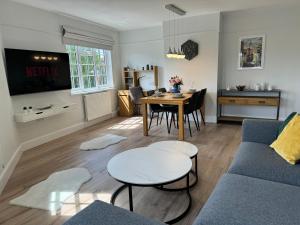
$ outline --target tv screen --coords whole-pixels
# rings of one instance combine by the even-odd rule
[[[5,48],[5,53],[7,73],[7,78],[10,94],[11,95],[17,95],[33,93],[67,89],[71,89],[71,82],[69,62],[69,57],[67,53],[46,52],[38,51],[25,50],[9,49]]]

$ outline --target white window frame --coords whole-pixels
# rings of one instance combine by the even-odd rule
[[[92,51],[93,57],[93,64],[81,64],[80,61],[80,47],[85,48],[91,48],[89,47],[82,46],[76,45],[71,45],[71,44],[68,46],[75,46],[76,48],[76,52],[77,68],[79,80],[79,88],[74,88],[73,85],[73,78],[72,71],[71,71],[72,89],[72,94],[78,94],[82,93],[95,92],[108,89],[113,88],[113,83],[112,62],[112,55],[110,50],[108,50],[97,48],[92,48],[90,49],[95,49],[103,51],[104,57],[104,64],[100,64],[100,66],[105,66],[106,76],[100,75],[97,74],[97,65],[94,59],[95,59],[96,56],[95,51]],[[94,76],[93,74],[96,83],[96,87],[88,88],[84,88],[84,84],[82,70],[82,65],[93,65],[94,69]],[[100,85],[97,79],[100,79],[100,77],[106,77],[108,83],[104,85]],[[72,65],[75,65],[70,63],[70,71]],[[93,75],[87,75],[88,77]],[[65,47],[66,47],[67,50],[67,44]],[[88,78],[89,82],[91,81]],[[68,50],[67,53],[69,53]]]

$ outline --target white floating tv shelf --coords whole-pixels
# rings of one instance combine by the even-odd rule
[[[69,103],[71,104],[67,104],[53,105],[51,108],[43,110],[34,110],[31,112],[25,112],[17,113],[14,115],[15,119],[16,122],[20,123],[24,123],[41,119],[53,116],[64,113],[70,111],[76,107],[76,104],[74,103]]]

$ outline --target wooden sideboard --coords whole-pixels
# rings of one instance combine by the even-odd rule
[[[129,92],[129,90],[119,90],[118,92],[119,110],[119,115],[122,116],[133,116],[134,112],[134,108]]]
[[[230,121],[237,122],[241,122],[246,117],[232,116],[222,116],[222,105],[229,105],[252,106],[266,106],[275,107],[277,111],[276,112],[276,118],[273,118],[277,120],[279,119],[280,106],[281,92],[280,90],[264,91],[247,90],[243,91],[231,90],[219,90],[218,95],[218,122]]]

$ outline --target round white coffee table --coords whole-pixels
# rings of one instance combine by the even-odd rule
[[[171,140],[169,141],[162,141],[153,143],[148,146],[151,150],[159,150],[171,153],[178,154],[182,154],[186,155],[192,159],[194,159],[195,169],[190,172],[195,176],[195,180],[191,185],[190,183],[190,188],[195,186],[197,184],[198,180],[198,169],[197,158],[198,150],[197,146],[194,145],[188,142],[183,141]],[[169,189],[161,187],[161,189],[166,190],[182,190],[186,187],[174,189]]]
[[[186,186],[185,190],[189,200],[188,206],[182,214],[171,220],[165,223],[171,224],[177,222],[185,216],[191,207],[191,197],[189,189],[190,188],[189,181],[189,176],[192,166],[192,161],[187,155],[181,154],[171,154],[167,151],[151,150],[147,147],[143,148],[138,148],[126,151],[116,155],[108,162],[107,169],[109,174],[118,181],[124,184],[114,192],[111,199],[113,205],[118,194],[126,188],[128,188],[129,200],[129,205],[130,211],[133,211],[132,186],[153,187],[158,187],[172,183],[182,179],[186,177]]]

